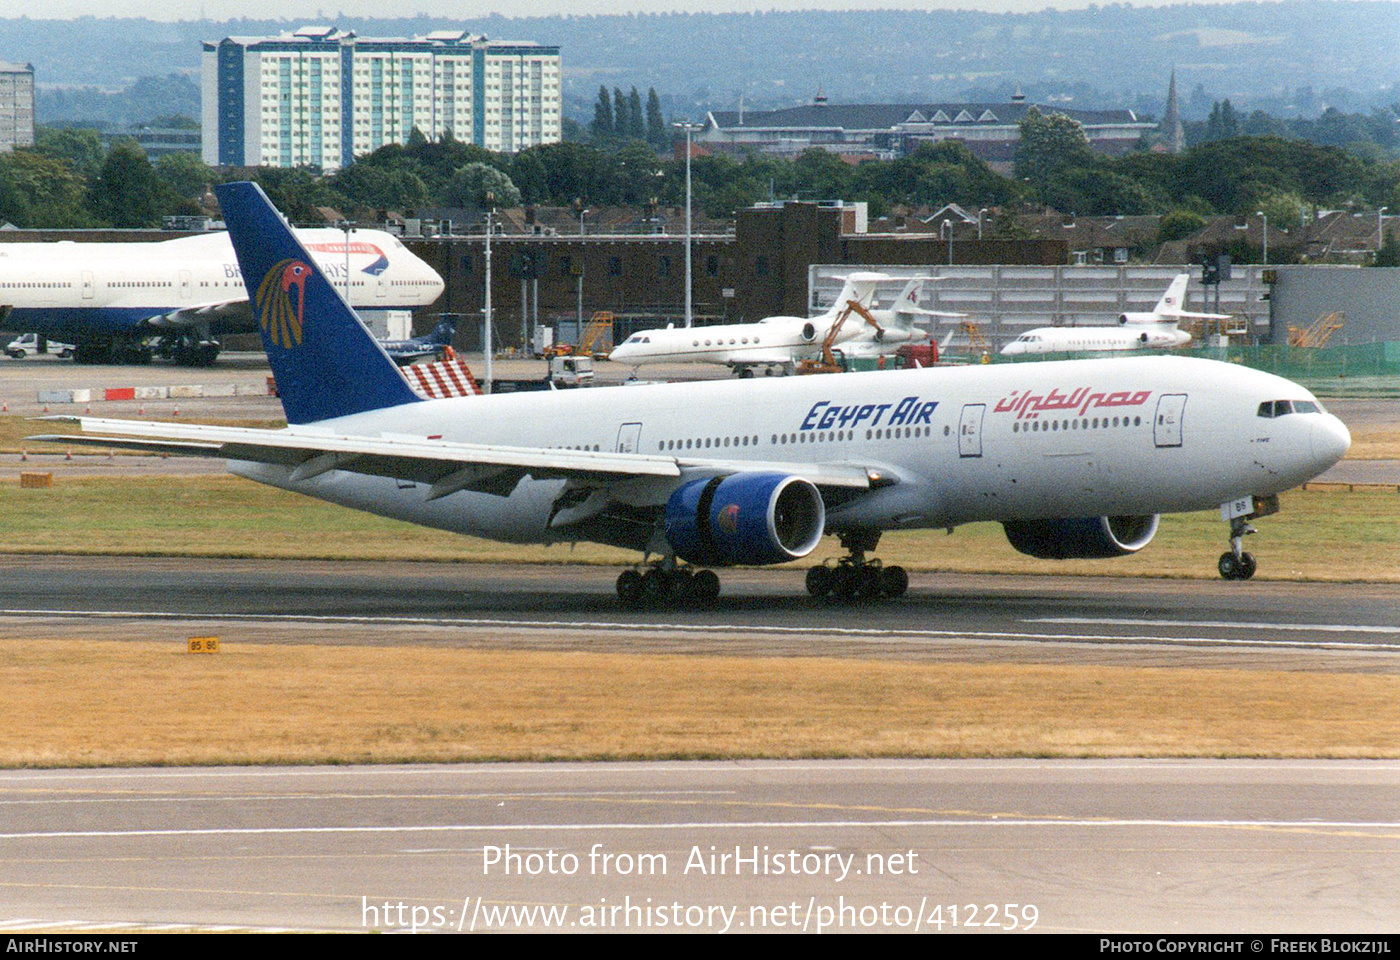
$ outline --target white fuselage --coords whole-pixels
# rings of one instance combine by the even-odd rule
[[[774,316],[756,323],[648,330],[634,334],[611,352],[608,359],[634,366],[658,363],[710,363],[735,367],[758,366],[789,366],[798,361],[820,357],[823,341],[835,319],[834,313],[811,318]],[[892,353],[900,344],[926,338],[925,332],[901,323],[890,310],[871,311],[883,330],[879,334],[859,314],[848,317],[833,342],[848,356],[875,356]]]
[[[1002,348],[1000,354],[1009,356],[1077,352],[1159,350],[1172,349],[1189,343],[1192,337],[1171,323],[1155,323],[1135,325],[1066,327],[1042,327],[1027,332]]]
[[[827,511],[827,529],[941,527],[974,521],[1155,514],[1206,509],[1246,495],[1266,496],[1296,486],[1333,465],[1349,447],[1349,433],[1335,416],[1319,411],[1260,418],[1259,404],[1280,399],[1316,403],[1307,390],[1274,375],[1213,361],[1174,357],[1143,357],[793,378],[697,382],[636,387],[510,394],[409,404],[316,423],[316,434],[421,436],[506,447],[571,447],[675,458],[683,477],[715,475],[715,467],[688,467],[688,461],[726,461],[728,471],[779,467],[800,476],[802,464],[853,464],[877,469],[898,482],[835,503]],[[428,502],[425,485],[332,470],[310,480],[292,481],[289,467],[233,462],[229,468],[239,475],[359,509],[434,527],[503,541],[543,543],[592,539],[642,547],[651,531],[597,533],[549,524],[566,481],[525,479],[507,496],[464,491]],[[638,477],[620,496],[643,507],[664,503],[676,484]]]
[[[656,329],[638,332],[614,348],[609,355],[610,360],[634,366],[661,363],[709,363],[736,367],[790,364],[797,360],[816,356],[820,351],[822,341],[830,326],[831,316],[807,318],[776,316],[754,323]],[[846,336],[855,335],[855,322],[850,322],[851,333]]]
[[[64,339],[81,338],[84,334],[109,335],[132,334],[152,326],[182,326],[201,308],[246,302],[246,288],[227,233],[212,233],[150,243],[80,243],[71,241],[0,244],[0,328]],[[345,231],[319,228],[296,231],[329,279],[352,305],[363,309],[405,309],[435,302],[445,286],[437,273],[390,234],[370,229],[353,232],[347,256]],[[230,318],[211,311],[205,320],[218,332],[243,332],[257,329],[250,312],[243,309]]]

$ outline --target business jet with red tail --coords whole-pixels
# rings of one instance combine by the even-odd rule
[[[1351,444],[1348,429],[1303,387],[1272,374],[1203,359],[1154,356],[706,382],[430,399],[416,393],[256,185],[246,183],[217,186],[289,425],[275,430],[76,417],[84,435],[43,440],[225,459],[235,475],[349,507],[462,534],[515,543],[603,543],[638,551],[643,562],[618,576],[617,593],[627,603],[709,602],[721,590],[715,567],[799,562],[826,536],[839,537],[845,557],[807,572],[808,591],[841,599],[899,597],[909,586],[906,573],[873,557],[884,531],[1001,522],[1013,549],[1046,560],[1120,557],[1146,548],[1163,513],[1220,509],[1231,543],[1217,565],[1225,578],[1248,579],[1257,564],[1241,546],[1253,520],[1278,510],[1278,494],[1316,476],[1338,461]]]
[[[1002,348],[1000,354],[1008,356],[1065,353],[1107,352],[1137,350],[1168,350],[1183,346],[1191,341],[1191,335],[1178,326],[1183,319],[1228,320],[1230,315],[1186,311],[1181,309],[1190,275],[1184,273],[1176,276],[1151,312],[1127,312],[1120,314],[1117,326],[1075,326],[1043,327],[1030,330]]]

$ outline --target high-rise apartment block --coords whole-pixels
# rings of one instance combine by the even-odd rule
[[[213,165],[299,167],[335,171],[388,143],[406,143],[415,127],[431,141],[450,137],[494,151],[511,153],[561,139],[562,109],[559,47],[525,42],[500,42],[458,31],[441,31],[410,39],[365,38],[326,27],[309,27],[278,37],[231,37],[203,44],[203,159]]]
[[[30,64],[17,64],[0,61],[0,152],[12,151],[16,147],[33,146],[35,137],[34,116],[35,89],[34,84],[34,67]]]

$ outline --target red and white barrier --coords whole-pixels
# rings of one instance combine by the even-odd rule
[[[407,366],[402,369],[410,384],[416,392],[428,399],[438,399],[479,395],[482,391],[463,360],[455,358],[447,360]]]

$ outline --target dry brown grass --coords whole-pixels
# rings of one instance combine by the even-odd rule
[[[923,664],[824,658],[757,658],[478,651],[421,647],[226,645],[220,654],[187,654],[182,636],[166,642],[0,641],[0,765],[388,762],[626,758],[943,756],[1193,756],[1400,757],[1400,677],[1348,674],[1046,665]]]
[[[0,553],[52,553],[350,559],[631,564],[638,554],[594,545],[520,546],[490,542],[384,519],[232,477],[59,478],[45,490],[20,490],[17,477],[0,481]],[[1262,520],[1247,547],[1259,556],[1259,579],[1400,582],[1400,494],[1298,490],[1284,494],[1281,513]],[[1226,545],[1226,526],[1215,510],[1163,517],[1159,535],[1149,547],[1133,556],[1103,560],[1049,562],[1022,556],[1010,548],[999,524],[979,522],[958,529],[950,536],[941,531],[894,532],[883,537],[877,554],[885,561],[924,571],[981,572],[1216,578],[1216,560]],[[812,558],[799,566],[841,553],[834,538],[827,538]]]
[[[1392,427],[1359,428],[1352,433],[1352,445],[1346,457],[1347,460],[1389,460],[1400,459],[1400,428]]]

